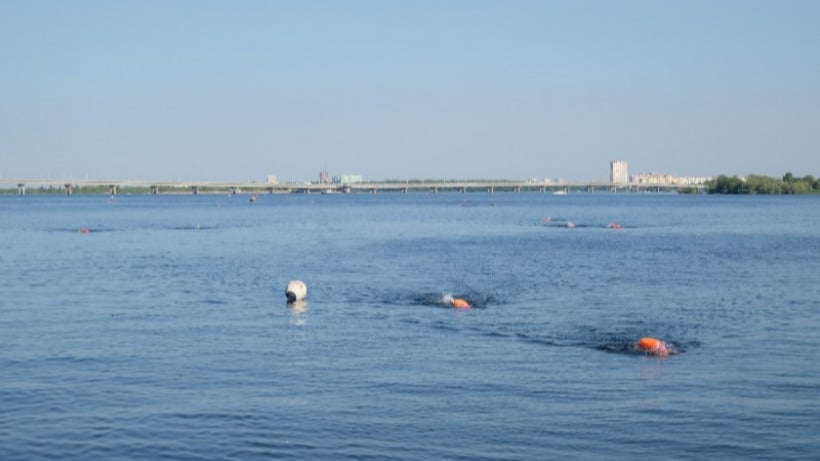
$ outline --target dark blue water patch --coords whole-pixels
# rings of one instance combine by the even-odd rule
[[[640,347],[639,342],[642,336],[615,334],[597,338],[593,341],[585,342],[584,346],[604,352],[631,355],[652,355]],[[662,340],[666,345],[670,355],[675,355],[682,354],[701,345],[699,340],[679,339],[675,337],[663,337],[658,339]]]
[[[614,336],[608,339],[600,338],[573,337],[564,335],[537,334],[522,332],[510,332],[479,330],[474,329],[484,337],[494,339],[502,340],[519,341],[531,345],[554,348],[584,348],[613,353],[632,355],[648,355],[645,351],[641,350],[638,345],[639,338]],[[682,342],[665,340],[670,349],[670,355],[680,354],[699,344],[697,341]]]
[[[521,325],[511,325],[502,327],[496,326],[489,328],[485,326],[470,327],[465,329],[487,338],[501,340],[518,341],[537,346],[563,348],[584,348],[613,353],[632,355],[648,355],[645,351],[641,350],[638,345],[640,338],[647,335],[641,335],[618,333],[604,333],[589,329],[579,329],[568,331],[564,331],[560,329],[541,331]],[[700,345],[700,341],[685,339],[681,340],[674,337],[663,337],[664,342],[668,345],[671,355],[680,354]]]
[[[685,318],[667,318],[670,314],[662,313],[657,317],[643,317],[633,318],[629,316],[633,306],[621,313],[619,309],[601,312],[601,323],[597,325],[573,325],[567,321],[533,324],[522,323],[516,319],[517,313],[506,323],[490,322],[456,326],[449,323],[449,320],[430,323],[417,318],[407,321],[416,325],[425,324],[437,331],[455,331],[502,341],[521,342],[541,347],[584,348],[607,352],[634,355],[645,355],[637,346],[639,339],[646,336],[660,337],[669,345],[674,354],[683,352],[699,345],[699,341],[691,339],[692,334],[699,335],[698,317],[687,323]],[[389,291],[376,304],[404,308],[427,307],[439,309],[454,309],[448,301],[454,297],[466,299],[472,307],[481,310],[517,303],[511,300],[501,301],[502,296],[476,291],[457,292],[435,291]],[[583,313],[591,316],[592,309]],[[678,309],[670,309],[670,312],[678,313]],[[609,303],[604,303],[604,307],[609,308]]]
[[[229,302],[224,299],[208,298],[202,299],[202,303],[208,305],[224,305],[229,304],[227,303]]]
[[[648,335],[645,331],[674,330],[674,328],[662,328],[653,322],[636,321],[630,333],[618,332],[620,333],[607,332],[604,327],[593,327],[565,328],[561,326],[527,325],[514,322],[507,324],[486,323],[463,325],[454,325],[448,320],[440,320],[430,323],[424,322],[417,318],[405,319],[405,323],[416,325],[427,324],[435,331],[450,332],[458,331],[462,333],[481,336],[492,340],[520,342],[541,347],[568,348],[584,348],[613,353],[632,355],[648,355],[637,346],[640,338]],[[437,292],[417,294],[411,298],[412,305],[448,309],[453,309],[445,300],[448,295]],[[670,349],[670,355],[680,354],[700,345],[699,340],[681,339],[676,335],[662,336]],[[478,309],[487,308],[487,304],[475,304]],[[493,297],[488,297],[488,303],[492,305]],[[406,305],[406,302],[394,302],[399,305]]]
[[[606,327],[594,327],[590,326],[578,327],[574,331],[579,346],[590,348],[605,352],[633,355],[646,355],[646,352],[639,348],[638,343],[642,337],[652,337],[657,338],[665,342],[669,348],[671,355],[680,354],[700,345],[700,340],[692,339],[687,336],[688,329],[684,326],[676,325],[666,325],[661,322],[637,320],[626,326],[618,326],[618,322],[613,322]]]
[[[448,333],[461,331],[461,329],[455,326],[449,321],[443,321],[439,320],[434,322],[431,324],[433,331],[440,332],[444,332]]]
[[[482,337],[507,341],[518,342],[541,347],[570,348],[577,348],[588,347],[588,343],[585,339],[560,330],[550,330],[543,327],[533,328],[529,325],[513,324],[508,325],[494,325],[496,326],[484,325],[470,327],[469,330],[481,335]]]
[[[542,336],[532,335],[525,333],[516,333],[513,337],[526,343],[540,346],[557,347],[564,347],[571,346],[571,343],[562,342],[550,337]]]

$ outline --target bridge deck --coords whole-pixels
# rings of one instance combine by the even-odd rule
[[[23,194],[26,188],[64,188],[69,194],[73,189],[92,188],[104,188],[115,194],[119,189],[132,188],[142,188],[155,193],[164,192],[190,193],[221,192],[276,193],[369,192],[456,191],[466,192],[527,191],[554,192],[568,190],[602,190],[653,189],[673,190],[700,186],[694,185],[664,184],[610,184],[606,182],[568,182],[554,183],[523,181],[457,181],[424,180],[410,181],[368,182],[344,184],[296,183],[217,182],[118,180],[80,180],[64,179],[0,178],[0,187],[18,188]]]

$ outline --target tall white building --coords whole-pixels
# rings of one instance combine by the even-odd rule
[[[627,162],[618,160],[610,162],[610,184],[628,184],[628,175]]]

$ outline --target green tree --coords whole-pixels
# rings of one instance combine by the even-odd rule
[[[746,180],[747,187],[750,193],[761,194],[777,194],[781,193],[781,189],[779,181],[773,178],[760,175],[749,175]]]
[[[707,186],[709,193],[731,194],[748,193],[745,182],[736,176],[730,177],[721,174],[718,178],[709,182]]]
[[[709,193],[730,194],[803,194],[820,192],[820,179],[809,175],[799,178],[794,177],[793,173],[789,172],[780,178],[749,174],[744,180],[736,176],[730,177],[723,175],[707,183],[707,189]]]

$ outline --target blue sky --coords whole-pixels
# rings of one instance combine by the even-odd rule
[[[363,174],[367,179],[560,177],[571,180],[606,180],[609,160],[626,159],[631,173],[650,171],[693,176],[724,174],[820,174],[820,1],[689,0],[685,1],[580,0],[358,1],[74,1],[4,0],[0,2],[0,177],[29,177],[180,180],[262,180],[269,173],[284,181],[314,180],[325,167],[332,174]]]

